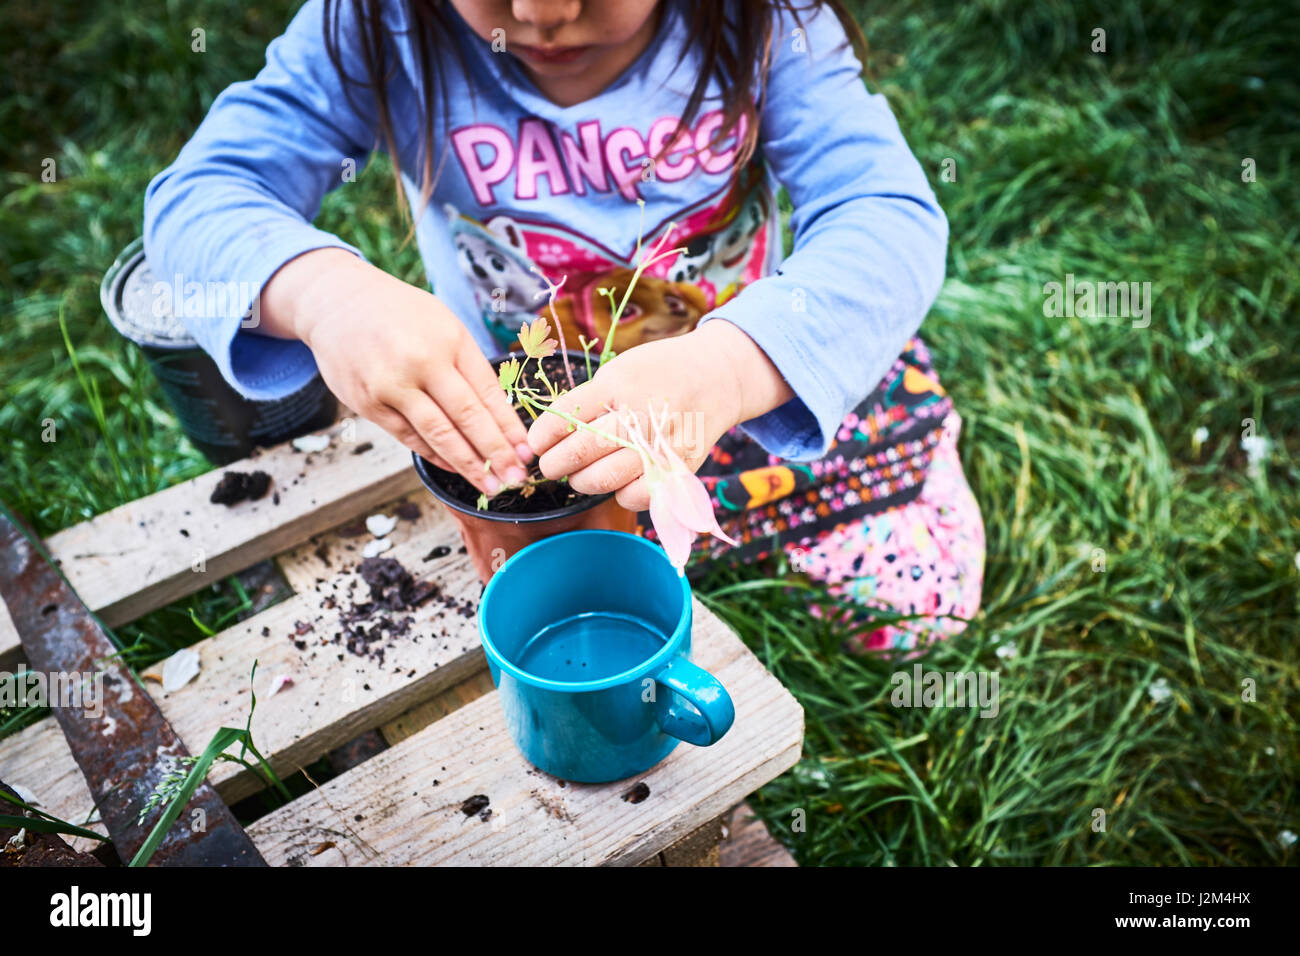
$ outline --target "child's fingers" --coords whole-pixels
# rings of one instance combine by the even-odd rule
[[[430,449],[429,454],[422,456],[431,463],[442,470],[451,472],[455,470],[445,459],[435,453]]]
[[[526,479],[526,473],[517,453],[484,403],[460,374],[452,373],[426,383],[426,391],[450,425],[471,446],[476,457],[479,474],[483,474],[483,462],[488,461],[497,478],[503,483],[518,484]],[[436,451],[445,451],[440,445],[431,441]]]
[[[589,422],[605,412],[603,405],[606,383],[599,383],[593,379],[561,395],[550,407],[573,416],[581,421]],[[569,436],[571,424],[555,414],[541,414],[528,430],[527,441],[534,452],[541,456],[554,445]]]
[[[526,464],[532,459],[533,453],[527,442],[527,429],[511,404],[490,364],[475,347],[457,358],[457,368],[461,371],[470,387],[479,397],[500,428],[506,439],[512,446],[521,463]]]
[[[387,406],[381,406],[370,411],[366,416],[391,434],[403,445],[443,470],[453,470],[443,458],[435,453],[404,416]]]
[[[620,447],[589,465],[572,473],[569,478],[569,485],[574,491],[589,495],[600,495],[618,491],[637,479],[643,472],[643,464],[639,455],[630,449]]]
[[[568,475],[572,475],[621,448],[617,443],[605,437],[575,426],[575,430],[553,446],[539,458],[539,466],[544,476],[555,479]],[[607,413],[590,422],[591,426],[611,435],[618,435],[619,422],[615,414]],[[549,413],[543,413],[538,420],[557,417]],[[561,426],[569,427],[562,420]]]
[[[615,494],[615,499],[619,505],[628,510],[639,513],[648,510],[650,500],[648,483],[646,477],[642,475],[621,488]]]
[[[436,454],[440,455],[452,467],[448,470],[455,471],[481,491],[493,496],[500,489],[501,483],[497,477],[484,470],[483,460],[433,399],[419,390],[411,390],[401,407],[396,409]]]

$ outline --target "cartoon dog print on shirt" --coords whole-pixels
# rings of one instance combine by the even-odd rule
[[[755,238],[765,225],[767,220],[766,202],[762,191],[757,189],[752,191],[741,206],[735,217],[716,237],[711,261],[704,271],[705,277],[711,281],[717,291],[717,304],[721,304],[739,292],[741,278],[749,265],[755,249]]]
[[[696,286],[643,274],[634,287],[613,334],[614,352],[620,352],[645,342],[672,337],[691,331],[708,309],[706,297]],[[587,312],[595,334],[602,345],[612,326],[612,305],[608,296],[599,292],[599,288],[612,289],[614,301],[622,302],[634,271],[626,268],[617,270],[590,284],[588,291]],[[567,344],[577,344],[579,334],[591,337],[575,314],[573,296],[558,299],[554,309]],[[549,310],[540,313],[550,318]]]
[[[763,262],[754,258],[765,253],[767,245],[758,243],[758,237],[767,225],[771,206],[768,191],[754,183],[728,197],[717,210],[723,217],[720,225],[706,221],[691,238],[675,244],[684,248],[668,269],[668,276],[674,283],[698,285],[712,301],[710,307],[715,307],[735,296],[744,284],[761,274]]]
[[[713,253],[713,238],[709,236],[697,236],[685,244],[682,252],[674,262],[669,273],[670,280],[678,283],[697,282],[703,275],[704,268],[710,263]]]
[[[508,340],[516,335],[521,324],[534,316],[538,308],[538,294],[545,290],[545,284],[533,269],[533,264],[524,251],[524,241],[519,227],[509,217],[497,216],[482,225],[462,215],[450,204],[444,207],[449,219],[452,242],[457,251],[457,260],[472,288],[486,324],[498,340]]]

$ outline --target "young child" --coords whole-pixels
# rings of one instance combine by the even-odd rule
[[[623,290],[637,262],[637,236],[680,249],[643,275],[614,337],[616,357],[559,406],[601,426],[614,422],[606,407],[674,409],[670,441],[708,487],[722,528],[740,544],[727,557],[750,561],[782,547],[794,567],[827,584],[855,620],[871,606],[920,618],[856,631],[860,648],[905,648],[961,630],[978,609],[984,561],[983,526],[955,450],[960,421],[915,334],[943,279],[947,223],[882,96],[867,93],[854,47],[861,34],[837,2],[794,9],[788,0],[580,2],[576,0],[309,0],[269,51],[260,75],[226,89],[176,161],[150,184],[145,205],[145,249],[158,274],[260,288],[258,327],[240,322],[251,302],[230,302],[229,314],[191,321],[192,332],[235,387],[250,398],[280,398],[319,373],[342,401],[439,466],[457,471],[490,496],[522,478],[534,454],[543,473],[587,494],[614,491],[624,507],[643,513],[649,501],[638,456],[544,414],[527,432],[505,400],[487,358],[509,349],[523,322],[550,311],[536,293],[564,278],[555,310],[570,349],[607,333],[610,312],[602,288]],[[351,181],[376,144],[394,159],[433,294],[371,267],[352,245],[311,225],[325,192]],[[776,188],[784,185],[793,206],[794,252],[783,260]],[[730,548],[707,536],[697,541],[693,569]]]

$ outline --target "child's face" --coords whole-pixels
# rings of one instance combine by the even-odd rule
[[[453,6],[473,31],[487,42],[500,39],[503,29],[507,54],[515,55],[544,93],[565,105],[595,96],[646,48],[655,31],[658,0],[628,0],[589,2],[585,0],[451,0]]]

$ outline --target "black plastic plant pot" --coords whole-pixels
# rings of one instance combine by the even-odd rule
[[[175,285],[157,281],[145,258],[140,238],[124,250],[103,278],[100,301],[113,326],[140,349],[187,437],[213,464],[222,465],[247,457],[255,448],[271,446],[331,425],[338,415],[338,401],[318,375],[296,392],[277,400],[258,401],[245,398],[226,382],[216,364],[190,335],[174,311]]]
[[[488,510],[477,509],[478,490],[458,474],[441,469],[413,452],[413,461],[419,478],[432,495],[447,507],[459,526],[466,549],[482,583],[486,583],[508,558],[535,541],[568,531],[594,529],[635,533],[637,514],[621,507],[612,494],[592,496],[578,494],[559,482],[549,483],[548,491],[536,491],[529,499],[507,490],[490,499]],[[560,353],[541,361],[547,378],[562,388],[569,384]],[[575,386],[588,378],[583,352],[568,351]],[[492,359],[494,370],[511,357],[524,361],[523,352],[512,352]],[[531,361],[525,375],[530,380],[537,363]],[[533,420],[521,409],[520,418],[527,425]],[[509,506],[510,510],[495,510],[497,501]]]

